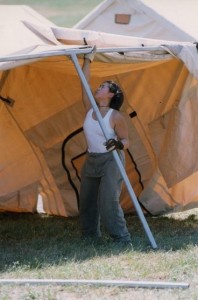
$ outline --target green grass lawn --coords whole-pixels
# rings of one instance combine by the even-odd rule
[[[79,21],[86,15],[95,7],[103,1],[99,0],[70,0],[41,0],[43,1],[37,0],[0,0],[0,5],[4,4],[9,5],[27,5],[31,7],[44,16],[59,26],[66,27],[71,27]]]
[[[43,215],[1,213],[0,218],[0,237],[1,241],[0,256],[0,279],[12,279],[85,279],[118,280],[176,282],[190,283],[189,289],[142,289],[138,288],[98,287],[78,285],[74,286],[32,286],[24,285],[20,286],[2,285],[0,289],[0,299],[103,299],[198,299],[198,276],[197,272],[198,262],[198,210],[193,210],[189,212],[156,218],[146,217],[158,246],[158,250],[153,250],[145,234],[138,217],[133,215],[126,216],[129,229],[132,235],[133,243],[133,248],[121,248],[112,242],[104,230],[102,241],[96,242],[82,240],[80,236],[78,217],[68,219]]]

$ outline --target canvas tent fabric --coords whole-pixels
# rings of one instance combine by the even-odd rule
[[[11,19],[0,18],[1,36],[2,42],[0,48],[0,105],[1,119],[0,134],[1,140],[0,171],[0,210],[23,212],[43,211],[48,214],[67,217],[78,215],[78,201],[80,182],[80,170],[86,154],[86,145],[82,127],[84,116],[84,110],[81,98],[81,84],[70,55],[63,55],[77,51],[80,65],[83,61],[83,51],[87,52],[87,48],[84,44],[84,37],[90,46],[97,46],[98,52],[91,66],[92,77],[91,82],[93,90],[105,79],[112,79],[118,82],[124,91],[125,101],[122,109],[129,126],[130,146],[126,154],[126,171],[133,188],[143,207],[154,215],[196,207],[198,203],[197,171],[198,163],[196,156],[198,146],[196,133],[197,129],[197,64],[197,52],[196,45],[189,43],[181,43],[130,37],[93,31],[59,27],[49,22],[24,6],[17,6],[17,11],[11,6],[1,6],[0,13],[4,16],[15,12]],[[126,213],[135,210],[124,185],[120,203]],[[121,47],[134,49],[128,52],[112,51]],[[14,99],[13,107],[6,103],[5,99]],[[152,51],[145,51],[146,47],[152,47]],[[63,54],[55,55],[56,51]]]
[[[128,36],[132,36],[156,39],[161,39],[171,41],[187,41],[194,42],[198,40],[197,31],[197,22],[196,13],[198,9],[198,2],[195,0],[187,1],[189,0],[173,0],[175,1],[165,0],[160,1],[156,0],[105,0],[74,26],[74,28],[89,30],[96,30],[102,32],[114,33]],[[173,190],[168,190],[173,197],[172,200],[176,200],[180,196],[180,200],[195,197],[195,199],[197,194],[196,181],[196,175],[194,175],[175,186]],[[196,64],[198,60],[194,59],[188,60],[187,56],[190,57],[191,53],[187,53],[185,48],[186,58],[186,63],[192,71],[192,69],[189,64]],[[153,206],[159,207],[158,196],[156,198],[154,193],[150,198],[149,202],[153,201],[152,207]],[[160,155],[160,160],[163,161],[164,154],[168,155],[168,149],[164,148]],[[148,192],[144,189],[140,196],[141,201],[147,201],[145,196],[143,194]],[[153,174],[153,179],[155,183],[157,178],[159,178],[158,170],[156,170],[156,174]],[[171,171],[167,163],[166,173],[169,177]],[[194,143],[190,143],[192,147],[189,154],[189,158],[194,150]],[[175,169],[173,177],[177,178],[179,170]],[[183,147],[182,141],[180,139],[180,135],[178,135],[178,143]],[[172,149],[170,148],[169,158],[171,161]],[[155,184],[151,180],[150,184],[152,189]],[[166,186],[167,180],[165,185],[162,181],[162,187]],[[192,132],[189,128],[187,132]],[[192,139],[194,135],[190,135]],[[149,189],[149,185],[147,185],[147,189]],[[179,194],[181,190],[183,194]],[[174,51],[171,52],[174,56]],[[159,135],[158,140],[161,139]],[[163,175],[166,177],[165,172]],[[171,51],[169,46],[169,51]]]
[[[138,0],[105,0],[94,9],[75,25],[74,28],[99,31],[124,35],[172,41],[186,41],[193,42],[198,41],[198,34],[197,32],[198,22],[197,18],[198,4],[197,0]]]

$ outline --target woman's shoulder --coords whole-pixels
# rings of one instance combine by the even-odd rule
[[[113,111],[111,115],[112,117],[111,116],[111,121],[112,127],[114,127],[118,125],[119,124],[123,124],[125,121],[125,119],[122,112],[118,111],[114,109],[113,110]]]
[[[119,110],[112,109],[112,114],[113,118],[123,118],[123,116],[122,112],[118,111]]]
[[[89,115],[93,112],[93,108],[91,107],[88,111],[87,109],[86,116]]]

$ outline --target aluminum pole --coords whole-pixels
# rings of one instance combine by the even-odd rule
[[[88,46],[90,47],[74,48],[64,49],[57,49],[53,50],[43,51],[39,53],[20,54],[12,55],[8,55],[0,56],[0,62],[17,61],[35,59],[39,59],[56,56],[68,55],[72,55],[72,53],[79,54],[84,54],[89,53],[92,51],[92,47]],[[162,46],[158,46],[151,47],[153,46],[147,47],[142,47],[144,46],[140,47],[122,47],[102,48],[97,48],[97,53],[110,53],[117,52],[115,53],[124,52],[145,52],[150,51],[152,52],[157,51],[158,54],[165,55],[169,54],[170,56],[170,53],[162,48]]]
[[[143,213],[137,199],[135,194],[132,188],[124,167],[123,166],[118,154],[116,150],[114,150],[113,153],[114,158],[120,170],[122,176],[127,188],[132,201],[146,233],[148,237],[153,248],[156,249],[157,245]],[[84,87],[88,97],[95,112],[100,125],[106,140],[110,139],[109,138],[106,132],[106,129],[101,115],[97,105],[91,91],[83,72],[79,63],[77,57],[75,53],[71,53],[71,57],[74,64],[78,74]]]
[[[173,282],[165,282],[139,281],[117,280],[89,280],[67,279],[0,279],[0,285],[4,284],[19,285],[27,285],[25,284],[32,285],[80,285],[78,284],[85,285],[106,286],[128,287],[129,288],[146,288],[163,289],[165,288],[170,289],[177,288],[181,288],[185,289],[190,287],[188,283],[177,282],[179,283]]]

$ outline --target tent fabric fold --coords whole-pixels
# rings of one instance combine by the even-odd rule
[[[93,90],[104,80],[111,79],[116,81],[124,91],[125,100],[122,109],[129,127],[130,146],[126,153],[126,171],[132,186],[140,202],[145,209],[154,215],[187,209],[198,206],[197,174],[198,168],[196,157],[198,142],[196,137],[197,125],[196,119],[198,94],[197,63],[192,63],[197,57],[196,44],[130,37],[93,31],[58,27],[31,10],[31,15],[25,6],[18,6],[15,11],[12,6],[1,6],[0,15],[13,13],[12,24],[17,21],[13,32],[9,30],[10,19],[0,18],[0,28],[2,33],[0,51],[0,97],[14,99],[13,107],[0,100],[1,125],[0,134],[2,143],[0,165],[0,210],[22,212],[39,212],[66,217],[78,215],[78,207],[81,169],[86,153],[86,144],[82,127],[85,112],[81,99],[81,83],[70,56],[65,53],[79,52],[78,59],[81,66],[83,61],[83,51],[88,51],[82,38],[86,37],[89,46],[97,46],[98,51],[91,66],[91,85]],[[126,212],[132,212],[134,208],[124,185],[120,202]],[[137,50],[119,53],[116,48],[128,48]],[[161,49],[145,51],[146,46]],[[26,55],[26,59],[14,60],[20,55]],[[55,51],[62,51],[60,55],[55,55]],[[10,56],[12,60],[4,60]],[[107,51],[100,52],[100,48]],[[37,57],[31,58],[35,53]]]

